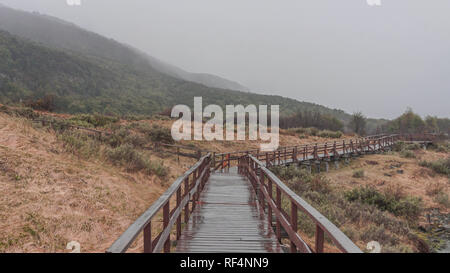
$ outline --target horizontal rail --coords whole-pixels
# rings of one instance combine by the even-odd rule
[[[349,139],[338,141],[321,143],[305,144],[300,145],[279,147],[277,150],[269,152],[262,152],[258,150],[236,151],[228,153],[213,153],[213,162],[214,170],[220,170],[228,168],[232,165],[237,165],[239,158],[250,154],[254,156],[259,160],[265,162],[266,167],[283,164],[294,163],[298,163],[303,161],[318,160],[342,157],[346,157],[363,153],[380,151],[390,147],[398,141],[432,141],[440,138],[441,136],[437,134],[393,134],[389,135],[383,134],[370,136],[361,138]]]
[[[170,233],[173,225],[176,223],[177,227],[177,238],[181,233],[181,213],[184,209],[185,222],[187,222],[190,213],[195,207],[195,203],[201,190],[209,177],[210,171],[210,153],[204,156],[193,166],[175,181],[140,217],[119,237],[107,251],[111,253],[121,253],[126,251],[142,231],[144,231],[144,252],[160,252],[164,247],[164,252],[170,252]],[[159,235],[153,240],[151,238],[151,220],[163,209],[163,229]],[[176,206],[170,213],[170,198],[176,195]],[[184,193],[182,198],[182,186],[184,183]],[[189,203],[192,203],[192,208],[189,208]]]
[[[264,209],[267,203],[270,210],[268,210],[268,218],[272,220],[272,211],[277,219],[277,227],[276,234],[280,239],[280,225],[287,231],[291,244],[291,252],[312,252],[312,250],[301,238],[297,232],[297,210],[303,211],[316,225],[316,243],[315,252],[323,252],[324,235],[323,233],[327,234],[330,238],[342,252],[351,253],[363,253],[349,238],[324,216],[285,185],[280,179],[263,165],[263,163],[253,156],[249,155],[250,156],[241,158],[239,166],[239,171],[249,179],[257,190],[259,195],[259,201]],[[290,200],[291,206],[291,215],[286,214],[281,205],[281,194],[283,194]],[[276,195],[274,200],[272,193],[275,188]],[[268,183],[263,182],[267,177]],[[260,172],[258,177],[257,170]]]

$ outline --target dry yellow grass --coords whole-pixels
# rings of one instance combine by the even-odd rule
[[[448,177],[436,174],[430,169],[419,166],[419,160],[435,160],[448,156],[445,154],[432,151],[415,151],[417,158],[413,159],[403,158],[396,154],[381,155],[368,155],[354,159],[352,163],[348,166],[341,164],[341,168],[337,170],[333,170],[326,174],[333,184],[346,189],[352,189],[359,186],[370,185],[381,191],[393,191],[401,194],[419,197],[423,199],[426,208],[439,208],[442,213],[448,213],[448,209],[434,201],[434,195],[430,193],[431,188],[438,188],[446,194],[450,194],[450,183]],[[363,169],[365,174],[363,178],[353,178],[353,171]]]
[[[165,180],[172,180],[183,172],[191,163],[187,161],[177,163],[174,157],[165,158],[165,164],[169,166],[169,175],[164,181],[154,176],[149,176],[139,173],[126,173],[120,168],[112,166],[98,159],[84,160],[65,152],[55,135],[42,129],[35,130],[29,121],[0,114],[0,252],[63,252],[67,243],[73,240],[80,242],[82,252],[104,252],[121,233],[149,206],[155,201],[170,183]]]

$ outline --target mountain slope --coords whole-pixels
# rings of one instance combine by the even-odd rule
[[[206,74],[191,73],[163,62],[131,47],[117,42],[81,28],[75,25],[51,16],[44,15],[37,13],[30,13],[12,9],[4,6],[0,6],[0,28],[18,36],[26,38],[52,48],[69,50],[85,54],[113,60],[123,64],[142,69],[148,69],[151,67],[161,72],[177,78],[202,84],[211,87],[244,91],[248,91],[247,88],[237,83],[214,75]]]
[[[144,55],[150,62],[152,67],[161,72],[174,77],[177,78],[202,84],[210,87],[217,88],[227,89],[241,91],[250,91],[248,88],[236,82],[225,79],[218,76],[204,73],[194,73],[188,72],[182,69],[169,64],[163,62],[151,56],[144,54]]]
[[[144,114],[151,114],[179,104],[193,105],[193,96],[202,96],[205,104],[217,104],[221,106],[228,104],[279,104],[281,113],[287,115],[300,110],[316,111],[333,115],[343,120],[347,120],[349,115],[340,110],[333,110],[316,104],[306,103],[278,96],[261,95],[237,91],[211,88],[191,82],[177,79],[158,72],[151,68],[139,69],[124,65],[115,61],[99,58],[90,57],[74,52],[50,49],[0,30],[0,58],[4,61],[0,62],[0,101],[5,102],[16,102],[20,100],[41,98],[46,95],[55,95],[56,111],[73,113],[82,112],[91,112],[125,114],[131,113]]]
[[[332,109],[316,104],[299,101],[279,96],[261,95],[226,89],[208,87],[224,85],[220,78],[202,74],[193,74],[167,64],[128,46],[94,33],[82,29],[72,24],[53,17],[14,10],[0,5],[0,30],[9,30],[2,33],[1,54],[5,60],[0,67],[0,102],[16,102],[31,99],[37,99],[49,94],[55,95],[56,111],[73,113],[86,112],[125,114],[152,114],[172,107],[177,104],[186,104],[192,106],[194,96],[202,96],[205,104],[217,104],[221,106],[228,104],[278,104],[282,115],[291,115],[299,111],[319,112],[330,115],[348,123],[350,115],[341,110]],[[242,89],[237,83],[228,83],[227,87],[231,89]],[[206,84],[199,84],[194,81],[210,81]]]

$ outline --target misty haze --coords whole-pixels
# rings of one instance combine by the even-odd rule
[[[450,253],[450,186],[450,4],[448,0],[347,1],[322,0],[0,0],[0,253],[60,252],[69,253],[178,252],[169,256],[148,256],[150,269],[162,264],[172,271],[188,270],[211,271],[225,269],[275,269],[279,257],[269,253]],[[219,255],[201,256],[207,253],[234,253],[219,264]],[[297,256],[291,255],[284,260],[294,267],[299,264]],[[254,257],[242,256],[238,253],[264,253]],[[183,256],[178,253],[204,253],[197,256]]]
[[[450,111],[447,103],[450,99],[450,58],[448,50],[450,43],[449,1],[443,0],[430,1],[414,0],[384,1],[381,7],[371,7],[363,0],[339,1],[285,1],[281,4],[273,1],[247,0],[215,1],[203,0],[181,1],[163,1],[83,0],[81,6],[69,7],[64,0],[1,0],[2,3],[25,10],[36,11],[58,17],[105,36],[133,46],[159,59],[189,71],[213,74],[240,83],[256,93],[275,94],[345,110],[349,112],[362,111],[369,117],[380,118],[394,118],[410,107],[422,115],[435,115],[448,118]]]

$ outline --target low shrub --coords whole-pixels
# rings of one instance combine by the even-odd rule
[[[398,218],[387,212],[381,210],[375,206],[358,202],[349,202],[342,193],[333,189],[331,183],[325,178],[319,175],[310,174],[306,171],[292,166],[289,167],[276,167],[272,169],[287,185],[292,190],[338,227],[354,242],[361,241],[367,243],[373,240],[379,240],[383,247],[389,245],[389,251],[396,252],[402,252],[396,249],[400,247],[401,240],[410,234],[407,221],[404,219]],[[306,215],[299,210],[298,221],[298,228],[302,230],[308,237],[313,238],[316,228],[315,223]],[[290,207],[290,203],[282,197],[282,204],[285,211],[289,211]],[[369,228],[361,228],[361,224]],[[328,244],[332,242],[327,239]]]
[[[301,128],[291,128],[287,130],[288,133],[295,134],[300,134],[299,138],[305,138],[309,135],[310,136],[316,136],[324,138],[341,138],[344,134],[340,131],[324,130],[320,130],[314,127],[305,128],[299,127]]]
[[[139,152],[135,150],[133,146],[129,144],[125,144],[115,148],[108,148],[105,153],[110,162],[116,165],[121,165],[126,167],[127,171],[139,171],[147,168],[149,162],[143,158],[143,157]]]
[[[107,116],[99,114],[78,114],[78,115],[71,117],[69,120],[72,124],[81,126],[86,127],[103,127],[109,124],[115,123],[119,121],[119,118],[110,116]]]
[[[147,171],[151,172],[149,173],[151,174],[155,174],[160,177],[164,177],[168,175],[168,168],[163,165],[163,162],[151,162]]]
[[[436,172],[437,173],[447,175],[450,177],[450,157],[446,158],[448,159],[442,159],[435,161],[431,162],[427,161],[421,161],[419,164],[420,166],[429,168]]]
[[[402,141],[400,141],[396,142],[392,147],[392,150],[398,152],[402,152],[400,151],[405,150],[406,144],[406,143]]]
[[[435,196],[434,201],[442,205],[447,208],[450,208],[450,202],[448,194],[444,193],[445,192],[440,192]]]
[[[448,142],[438,143],[433,143],[430,148],[430,149],[434,150],[438,152],[446,153],[450,152],[450,142],[446,141]]]
[[[410,196],[404,197],[398,197],[394,196],[396,195],[384,194],[376,190],[375,188],[366,186],[364,187],[356,188],[346,192],[344,195],[347,200],[351,202],[359,202],[365,204],[372,205],[378,208],[383,211],[388,211],[398,216],[404,216],[409,219],[416,219],[420,214],[423,209],[423,206],[421,198],[414,197]]]
[[[410,150],[403,150],[400,152],[400,156],[404,158],[416,158],[416,156],[414,152]]]
[[[323,130],[318,133],[317,136],[324,138],[341,138],[343,134],[341,131],[335,131]]]
[[[172,137],[170,129],[156,125],[153,125],[152,128],[149,133],[149,136],[153,142],[161,142],[169,144],[174,143],[174,141]]]
[[[98,154],[100,150],[100,144],[94,139],[86,135],[79,132],[67,131],[63,131],[58,137],[62,140],[64,144],[64,148],[69,152],[80,156],[84,158],[89,158],[94,155]]]
[[[148,141],[144,136],[137,134],[129,134],[123,139],[123,143],[127,143],[132,145],[135,147],[143,148],[145,145]]]
[[[145,158],[143,154],[139,152],[134,149],[133,145],[129,144],[124,144],[120,146],[115,148],[108,148],[105,152],[106,156],[110,162],[116,165],[120,165],[125,167],[127,171],[131,172],[140,171],[144,171],[148,174],[154,174],[158,176],[163,177],[168,174],[168,169],[161,163],[153,162]]]
[[[360,170],[355,170],[353,173],[352,177],[357,178],[364,178],[365,176],[365,171],[362,169],[358,169]]]
[[[18,116],[23,117],[29,119],[35,119],[40,117],[40,114],[34,111],[30,108],[18,108],[14,110],[14,113]]]

